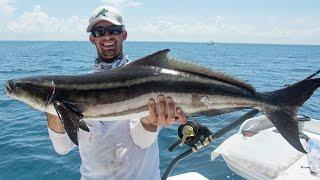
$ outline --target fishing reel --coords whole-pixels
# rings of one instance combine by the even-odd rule
[[[212,132],[206,127],[195,121],[187,121],[187,123],[179,126],[178,129],[178,134],[179,138],[171,145],[170,145],[168,149],[169,151],[173,151],[177,146],[178,145],[182,146],[185,144],[189,146],[192,150],[194,152],[196,152],[202,149],[210,144],[214,139],[212,135]]]
[[[178,134],[179,138],[172,144],[171,144],[167,150],[172,151],[179,145],[183,146],[185,144],[189,146],[190,148],[176,157],[172,161],[166,170],[161,179],[162,180],[166,180],[175,166],[178,162],[191,154],[200,150],[206,147],[214,140],[214,136],[208,128],[202,125],[195,121],[187,121],[187,123],[178,127]]]

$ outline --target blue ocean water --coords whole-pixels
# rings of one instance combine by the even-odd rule
[[[0,153],[0,179],[80,179],[79,171],[80,161],[77,149],[64,156],[56,154],[49,139],[44,114],[20,102],[8,98],[4,92],[4,84],[6,80],[26,76],[56,74],[81,74],[89,72],[93,66],[96,50],[89,42],[37,42],[33,41],[9,42],[0,41]],[[216,43],[213,47],[203,43],[176,43],[134,42],[125,42],[125,51],[132,60],[145,56],[159,50],[169,48],[171,56],[215,69],[242,79],[250,83],[259,91],[267,91],[277,89],[288,83],[294,83],[308,76],[320,68],[320,46],[294,45],[233,44]],[[172,174],[178,174],[193,171],[198,172],[211,179],[243,179],[229,170],[221,157],[210,163],[210,152],[224,140],[238,130],[234,129],[219,139],[208,148],[181,161]],[[179,148],[173,153],[168,151],[167,147],[175,140],[177,133],[177,125],[161,130],[159,142],[162,174],[173,158],[185,149]],[[215,117],[200,117],[196,119],[207,126],[214,132],[242,114],[244,112],[236,112],[231,114]],[[319,89],[301,108],[300,113],[319,119],[320,97]]]

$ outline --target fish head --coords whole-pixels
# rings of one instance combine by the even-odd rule
[[[12,79],[7,81],[5,85],[5,89],[7,96],[27,104],[34,108],[39,109],[37,110],[43,111],[50,102],[49,102],[54,91],[54,85],[49,81],[40,77],[36,78],[30,78]]]

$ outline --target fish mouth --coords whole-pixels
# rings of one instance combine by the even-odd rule
[[[7,95],[11,95],[12,92],[12,88],[11,87],[13,82],[11,81],[7,81],[5,85],[5,91]]]

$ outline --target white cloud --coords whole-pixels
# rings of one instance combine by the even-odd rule
[[[7,16],[11,16],[13,12],[15,9],[7,0],[0,0],[0,14],[3,14]]]
[[[315,19],[283,19],[271,18],[259,19],[261,23],[257,23],[257,18],[239,17],[228,17],[216,16],[216,17],[188,19],[188,22],[184,19],[175,19],[167,17],[159,17],[150,19],[141,24],[128,26],[129,35],[129,39],[138,40],[151,40],[174,41],[196,41],[200,42],[213,40],[220,42],[237,42],[260,43],[292,43],[303,44],[307,43],[316,44],[320,44],[320,23]]]
[[[125,7],[138,7],[142,5],[142,3],[138,1],[130,0],[101,0],[101,2],[107,5],[108,5],[121,9]]]
[[[84,38],[85,34],[85,30],[87,22],[86,18],[80,20],[78,16],[74,16],[66,18],[62,18],[50,17],[46,12],[42,11],[40,5],[36,5],[31,12],[25,12],[17,19],[8,23],[6,27],[9,31],[21,36],[25,35],[24,39],[37,39],[41,38],[50,39],[60,39],[64,40]]]
[[[184,18],[161,16],[163,17],[154,17],[136,18],[128,19],[126,25],[129,35],[129,40],[142,41],[182,41],[205,42],[209,41],[224,42],[265,43],[279,43],[302,44],[320,44],[320,23],[316,17],[294,17],[290,18],[272,17],[242,17],[222,16],[202,17]],[[50,15],[42,10],[40,5],[35,5],[31,11],[26,11],[12,21],[9,17],[0,16],[0,40],[87,40],[88,35],[85,31],[88,18],[75,16],[59,18]],[[130,2],[134,4],[137,1],[123,0],[113,1],[119,4],[125,3],[127,7]]]
[[[225,41],[223,34],[244,34],[236,25],[226,23],[224,17],[218,16],[213,18],[205,19],[206,18],[198,19],[189,19],[188,21],[176,19],[172,19],[167,17],[159,17],[151,20],[140,25],[129,27],[128,25],[129,34],[138,34],[146,38],[161,37],[160,39],[167,41],[167,40],[176,41],[197,41],[216,40]],[[249,29],[251,28],[245,27],[241,27],[244,29]],[[211,37],[212,39],[207,39]]]

